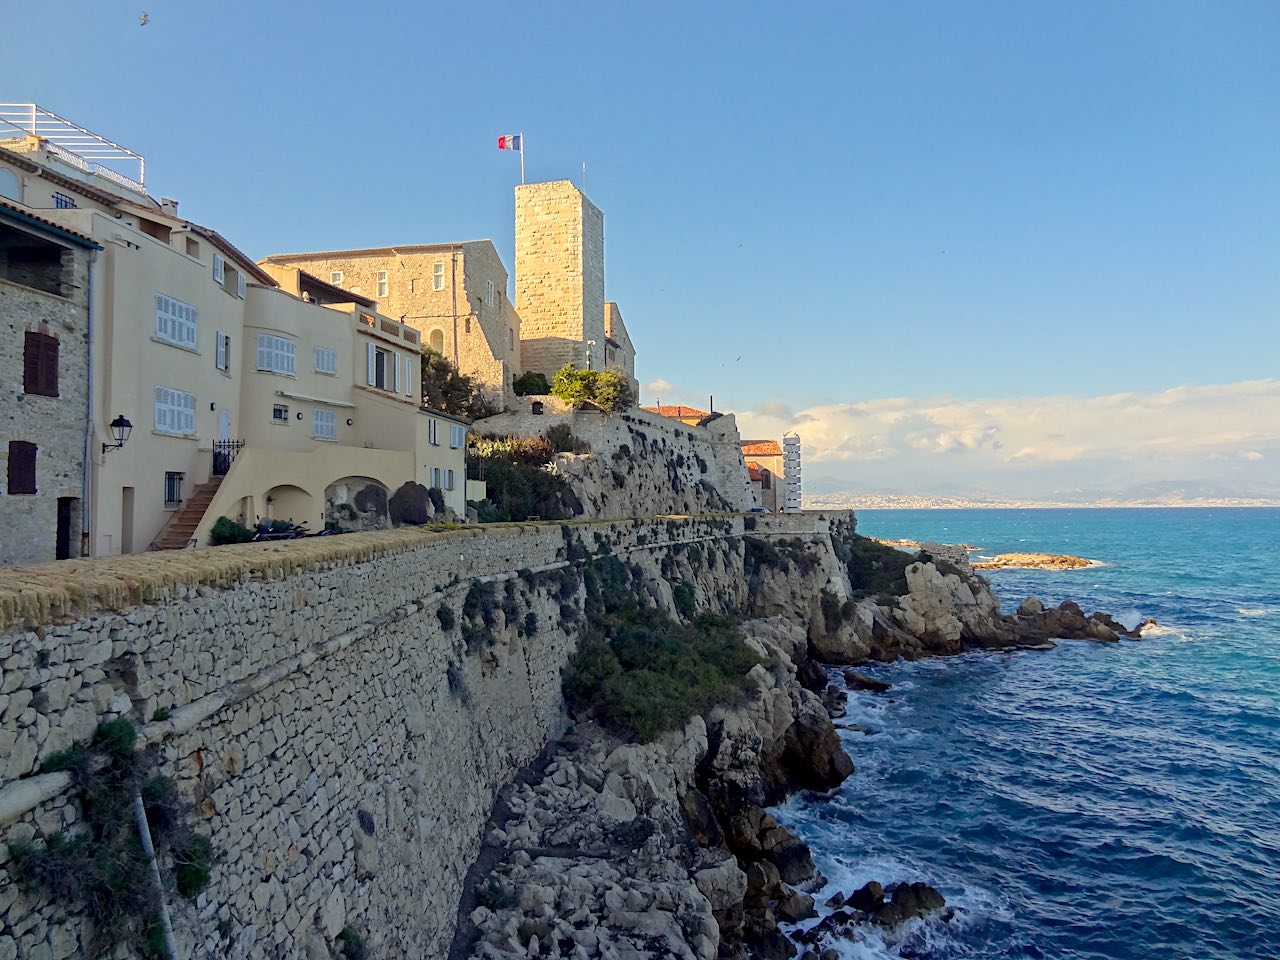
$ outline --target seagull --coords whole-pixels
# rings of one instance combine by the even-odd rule
[[[150,20],[150,15],[148,11],[143,11],[140,17],[140,26],[144,27],[149,24]]]

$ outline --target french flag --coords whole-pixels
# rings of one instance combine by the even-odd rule
[[[519,133],[514,135],[504,135],[497,137],[497,145],[500,150],[507,150],[522,151],[522,137]]]

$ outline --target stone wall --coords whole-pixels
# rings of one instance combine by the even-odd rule
[[[584,594],[538,578],[536,572],[569,567],[589,551],[622,556],[640,569],[656,603],[672,609],[670,578],[692,584],[700,608],[724,609],[745,604],[740,516],[564,524],[493,525],[438,533],[408,529],[275,544],[257,544],[16,569],[0,576],[0,657],[5,672],[0,704],[0,826],[6,844],[48,835],[79,820],[66,774],[36,772],[50,753],[89,737],[102,719],[129,716],[198,810],[219,857],[210,888],[193,903],[171,901],[186,957],[328,957],[343,927],[360,932],[377,957],[440,956],[452,934],[459,891],[496,792],[561,725],[560,670],[575,645]],[[10,875],[8,846],[0,847],[0,958],[85,955],[87,932],[73,913],[21,893]],[[498,607],[480,642],[469,645],[461,628],[466,599],[475,583],[491,583]],[[810,514],[772,519],[752,535],[822,535],[840,515]],[[689,565],[686,544],[701,543],[718,561]]]
[[[69,499],[66,520],[70,556],[81,555],[81,500],[83,492],[88,355],[87,302],[88,258],[84,252],[64,253],[72,297],[60,297],[0,278],[0,404],[0,531],[0,563],[32,563],[55,559],[59,498]],[[45,333],[58,339],[58,397],[31,395],[24,393],[24,344],[26,331]],[[24,441],[36,444],[36,494],[10,494],[5,480],[10,441]]]
[[[732,415],[721,417],[704,427],[695,427],[636,408],[612,416],[593,409],[573,410],[554,397],[519,398],[509,413],[476,422],[474,429],[477,434],[535,436],[560,423],[567,423],[576,436],[590,444],[589,454],[558,454],[551,468],[566,478],[590,518],[610,518],[664,514],[688,515],[723,510],[747,511],[756,504],[741,452],[736,422]],[[542,402],[544,413],[535,416],[531,411],[534,402]]]
[[[521,318],[521,363],[524,370],[541,372],[549,378],[567,362],[583,368],[587,367],[586,340],[595,340],[596,366],[603,359],[605,346],[604,289],[604,233],[602,212],[569,180],[519,185],[515,190],[516,306]]]

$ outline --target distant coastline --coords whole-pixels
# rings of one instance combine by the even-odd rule
[[[805,494],[804,509],[1067,509],[1200,508],[1280,508],[1280,499],[1213,498],[1175,499],[1068,501],[1047,501],[914,495],[862,494]]]

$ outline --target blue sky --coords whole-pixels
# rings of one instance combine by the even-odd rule
[[[529,179],[588,178],[588,192],[606,213],[608,296],[619,301],[640,349],[640,380],[662,382],[663,399],[705,400],[799,424],[802,412],[897,398],[940,398],[960,404],[1050,396],[1085,397],[1266,380],[1280,376],[1280,3],[1262,2],[607,3],[225,2],[213,7],[169,0],[50,2],[8,13],[36,43],[8,43],[0,67],[5,100],[35,100],[145,153],[152,191],[181,199],[183,214],[214,225],[250,253],[492,237],[510,266],[512,198],[518,159],[494,148],[498,133],[525,132]],[[1262,426],[1241,441],[1263,479],[1280,487],[1280,438]],[[854,472],[832,465],[833,484]]]

